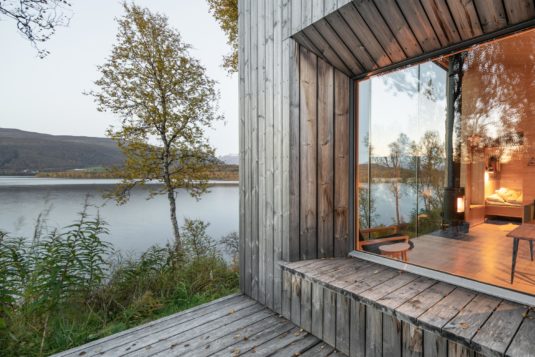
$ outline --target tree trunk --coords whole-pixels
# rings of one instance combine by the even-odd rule
[[[175,250],[178,252],[182,251],[181,250],[181,240],[179,228],[176,213],[176,201],[173,188],[168,185],[167,186],[167,190],[168,198],[170,209],[170,214],[171,222],[173,227],[173,231],[175,240]]]

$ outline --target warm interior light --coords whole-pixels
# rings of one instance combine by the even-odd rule
[[[464,213],[465,209],[464,197],[457,197],[457,213]]]

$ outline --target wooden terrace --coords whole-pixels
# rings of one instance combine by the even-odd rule
[[[64,357],[87,356],[189,356],[302,356],[314,357],[318,356],[343,357],[343,354],[336,352],[333,348],[257,302],[240,294],[226,297],[149,323],[132,329],[100,339],[56,355]]]
[[[340,351],[353,356],[535,356],[535,312],[526,306],[406,272],[402,272],[385,266],[353,258],[339,258],[302,261],[283,264],[283,315]]]

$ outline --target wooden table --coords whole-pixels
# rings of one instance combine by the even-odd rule
[[[408,261],[407,256],[407,252],[410,248],[410,245],[407,243],[397,243],[393,244],[390,244],[379,246],[379,251],[380,249],[381,254],[392,257],[392,258],[399,259],[403,261]]]
[[[531,259],[533,262],[534,258],[533,243],[535,240],[535,224],[531,223],[524,223],[507,234],[507,237],[510,237],[514,239],[513,244],[512,262],[511,277],[511,284],[513,283],[517,256],[518,252],[518,248],[520,240],[525,240],[529,242],[530,246]]]

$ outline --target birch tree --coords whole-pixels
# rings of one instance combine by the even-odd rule
[[[98,89],[89,93],[94,97],[99,110],[112,112],[121,118],[121,126],[109,128],[107,135],[115,140],[126,157],[123,167],[114,169],[123,180],[111,194],[120,203],[125,203],[134,187],[158,180],[164,185],[150,185],[150,198],[160,194],[167,196],[176,250],[181,251],[181,242],[176,206],[178,189],[186,189],[191,196],[198,198],[206,191],[209,172],[215,162],[213,149],[209,144],[204,131],[220,118],[217,105],[219,95],[215,88],[216,83],[207,76],[205,68],[189,52],[190,46],[183,41],[179,33],[171,28],[166,17],[135,5],[124,3],[125,16],[118,19],[119,31],[110,56],[104,64],[98,67],[101,77],[95,83]]]

